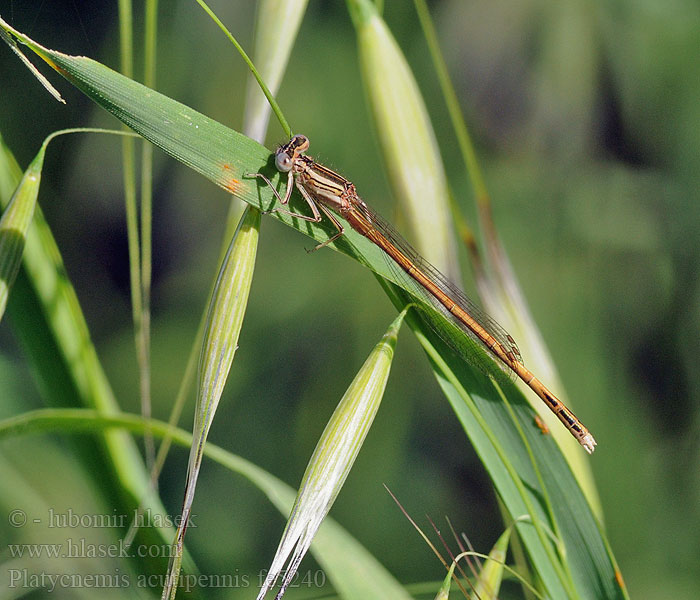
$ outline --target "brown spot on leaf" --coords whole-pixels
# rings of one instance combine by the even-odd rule
[[[548,435],[550,432],[549,428],[542,418],[538,415],[536,415],[534,419],[534,421],[535,425],[539,428],[543,436],[544,435]]]

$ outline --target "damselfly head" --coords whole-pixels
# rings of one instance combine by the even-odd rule
[[[297,134],[291,138],[289,142],[280,146],[276,152],[275,159],[276,168],[282,172],[289,172],[292,168],[295,159],[309,148],[309,141],[307,137],[301,134]]]

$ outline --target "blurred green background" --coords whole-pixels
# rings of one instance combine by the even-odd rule
[[[591,460],[603,506],[609,540],[633,598],[697,598],[700,593],[700,375],[696,367],[700,349],[700,126],[700,5],[695,1],[585,3],[580,1],[499,3],[450,1],[430,2],[442,47],[476,143],[493,200],[496,223],[577,413],[595,434],[600,446]],[[369,272],[333,251],[305,254],[310,241],[267,218],[263,222],[258,262],[239,350],[209,439],[297,485],[323,426],[357,369],[392,319],[393,309]],[[489,481],[439,390],[418,346],[407,330],[402,333],[385,400],[354,469],[331,513],[404,583],[440,579],[444,572],[381,486],[385,483],[419,522],[427,528],[426,514],[442,525],[445,515],[484,552],[504,529]],[[119,141],[106,136],[61,136],[49,147],[39,201],[56,236],[100,356],[123,410],[139,412],[138,383],[132,329]],[[154,183],[153,386],[154,416],[167,420],[217,262],[230,196],[176,162],[157,153]],[[363,95],[352,25],[343,2],[310,2],[278,99],[293,130],[310,136],[312,155],[351,178],[367,201],[397,224]],[[247,75],[240,57],[192,0],[162,3],[157,89],[236,129],[240,130]],[[205,461],[193,510],[197,519],[186,540],[202,572],[250,574],[268,567],[285,521],[247,482]],[[43,499],[57,511],[104,515],[110,510],[76,460],[70,440],[58,435],[15,438],[1,442],[3,512]],[[0,48],[0,132],[24,168],[46,135],[59,128],[86,125],[116,126],[116,122],[65,82],[49,74],[68,102],[64,107],[49,97],[9,50]],[[112,2],[0,0],[0,16],[47,47],[89,56],[118,69],[117,8]],[[386,2],[385,17],[414,71],[432,116],[451,183],[466,214],[474,216],[472,197],[411,2]],[[7,318],[0,325],[0,416],[7,417],[44,405],[27,360]],[[246,49],[252,47],[255,3],[210,2]],[[161,495],[170,514],[179,513],[188,454],[175,448],[161,478]],[[5,542],[23,542],[23,532],[1,519],[2,558],[8,560]],[[212,597],[251,597],[250,589],[212,590]],[[284,139],[280,126],[272,122],[267,144],[271,148]],[[192,400],[180,425],[191,429]],[[309,555],[301,571],[317,569]],[[465,269],[468,292],[475,292]]]

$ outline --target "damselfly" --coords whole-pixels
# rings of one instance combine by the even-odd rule
[[[289,202],[293,188],[297,188],[311,209],[312,215],[297,214],[282,208],[275,209],[310,222],[321,222],[323,213],[337,229],[337,233],[316,248],[323,247],[344,234],[344,228],[333,213],[340,215],[352,228],[377,246],[424,291],[427,300],[447,315],[464,331],[479,342],[499,361],[515,374],[539,396],[588,453],[592,453],[596,445],[596,441],[579,419],[538,379],[523,365],[519,350],[512,337],[473,304],[463,292],[416,252],[398,233],[359,197],[353,183],[304,154],[309,147],[309,139],[302,135],[297,135],[277,149],[274,163],[280,172],[288,174],[285,196],[279,194],[267,177],[259,173],[253,175],[263,179],[271,188],[282,205],[286,206]]]

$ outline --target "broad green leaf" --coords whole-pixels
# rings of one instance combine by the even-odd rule
[[[554,598],[626,598],[615,580],[615,562],[603,533],[565,459],[551,436],[543,436],[533,421],[533,412],[513,382],[503,383],[502,401],[494,402],[492,382],[467,368],[466,364],[444,350],[444,342],[431,332],[418,336],[429,356],[439,383],[458,417],[489,474],[500,497],[513,519],[529,514],[529,522],[518,522],[515,526],[547,594]],[[508,403],[504,413],[502,402]],[[552,542],[551,531],[555,537],[556,544]]]

